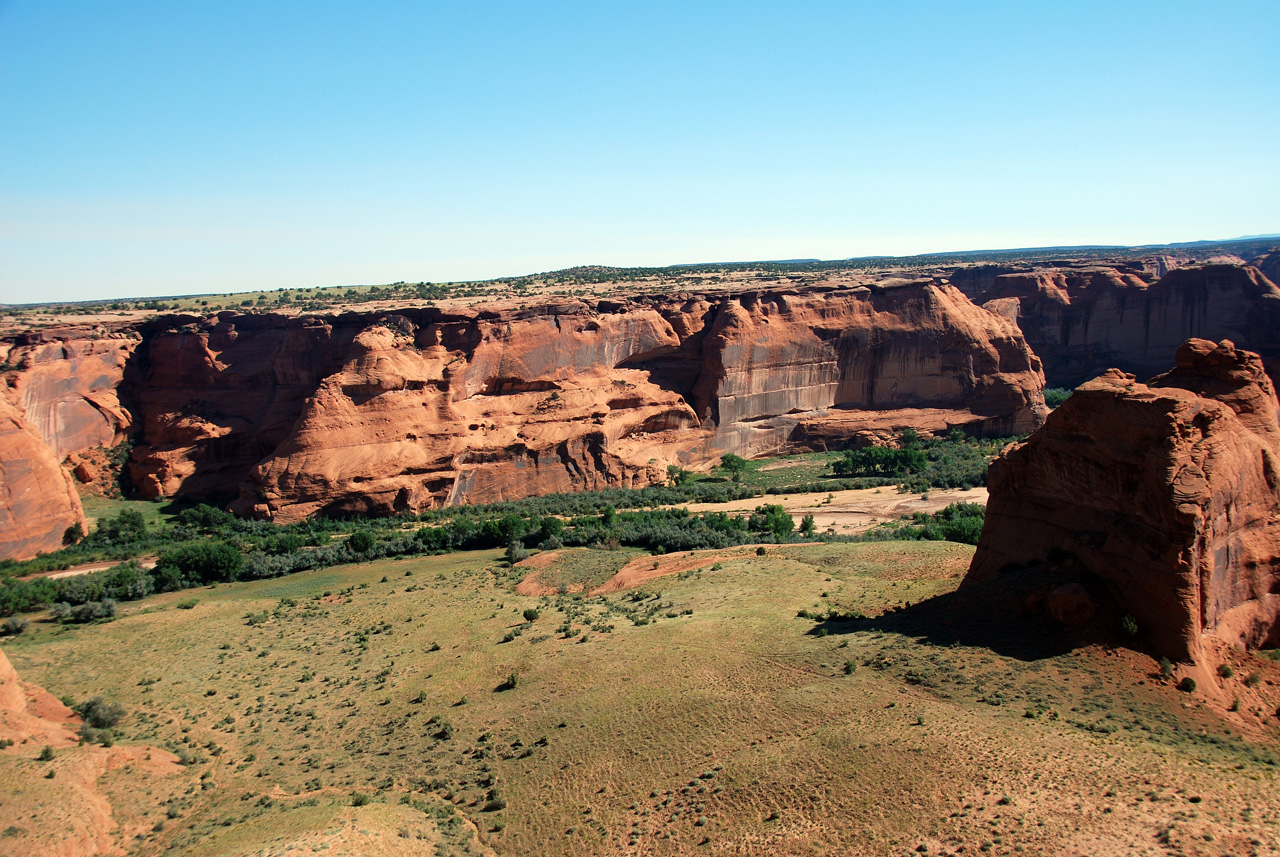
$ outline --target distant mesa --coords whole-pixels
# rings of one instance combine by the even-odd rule
[[[1027,603],[1069,625],[1091,621],[1097,608],[1112,621],[1128,614],[1156,654],[1199,666],[1200,680],[1209,681],[1221,645],[1255,649],[1280,643],[1280,430],[1276,393],[1258,355],[1235,347],[1234,343],[1190,339],[1177,348],[1175,368],[1144,383],[1115,368],[1080,386],[1027,441],[1005,450],[990,467],[988,516],[964,586],[1012,584],[1029,575],[1043,582]]]

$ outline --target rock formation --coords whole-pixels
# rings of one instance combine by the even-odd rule
[[[377,514],[611,486],[643,486],[667,479],[667,466],[708,467],[727,451],[746,456],[857,445],[907,426],[931,433],[955,428],[986,435],[1029,432],[1044,418],[1040,364],[1010,319],[977,308],[956,289],[927,280],[897,280],[868,287],[839,285],[591,302],[569,299],[534,306],[464,310],[416,307],[391,312],[301,316],[224,312],[209,318],[169,316],[121,330],[61,329],[25,335],[3,346],[8,400],[0,456],[5,472],[5,557],[56,548],[66,527],[80,518],[78,503],[60,464],[82,483],[102,489],[111,482],[103,450],[127,438],[135,443],[126,476],[141,497],[181,496],[233,505],[240,512],[286,521],[312,514]]]
[[[666,466],[704,467],[729,450],[745,455],[839,445],[860,432],[914,425],[933,431],[961,425],[977,433],[1006,434],[1033,429],[1043,417],[1041,368],[1011,322],[975,307],[951,287],[918,280],[871,288],[831,288],[586,303],[574,300],[516,310],[455,312],[423,307],[391,313],[292,318],[224,313],[215,319],[171,318],[144,329],[129,395],[138,415],[139,439],[129,470],[143,496],[227,498],[227,489],[242,486],[236,509],[284,521],[312,514],[384,513],[606,486],[640,486],[666,479]]]
[[[22,417],[20,410],[0,393],[0,558],[26,559],[41,553],[60,549],[65,530],[76,523],[85,524],[80,500],[70,477],[61,467],[53,452]]]
[[[1258,356],[1224,342],[1190,339],[1177,349],[1175,369],[1144,384],[1113,368],[1082,386],[1025,442],[1006,449],[990,468],[988,516],[965,585],[974,586],[1035,566],[1068,569],[1074,583],[1105,591],[1121,613],[1134,616],[1141,632],[1158,653],[1187,663],[1213,660],[1209,640],[1249,648],[1276,643],[1280,632],[1280,429],[1275,391]],[[1063,622],[1089,618],[1076,590],[1055,590],[1048,601]]]
[[[49,447],[58,461],[92,448],[113,446],[125,439],[133,419],[119,400],[119,390],[126,364],[139,338],[123,333],[108,333],[100,329],[86,331],[64,329],[24,337],[5,351],[0,347],[12,379],[11,389],[26,420]]]
[[[1013,273],[956,272],[973,293],[974,300],[1016,321],[1036,355],[1043,361],[1048,385],[1071,387],[1113,366],[1145,377],[1159,371],[1179,344],[1187,338],[1229,339],[1262,355],[1268,362],[1280,360],[1280,289],[1255,267],[1236,264],[1198,264],[1173,269],[1152,284],[1138,270],[1120,266],[1068,267]]]

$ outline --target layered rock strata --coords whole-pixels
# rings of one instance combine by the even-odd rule
[[[140,439],[129,468],[133,483],[146,496],[226,497],[227,486],[241,486],[236,509],[281,521],[312,514],[384,513],[598,487],[647,485],[666,478],[666,466],[704,467],[729,450],[743,455],[836,445],[856,434],[911,424],[916,409],[927,409],[926,428],[964,427],[976,433],[1006,434],[1033,429],[1043,417],[1041,368],[1012,323],[974,306],[953,288],[922,281],[863,287],[639,299],[590,305],[576,300],[510,311],[447,312],[427,307],[389,314],[291,318],[224,314],[214,319],[166,319],[143,331],[131,401],[136,403]]]
[[[1212,641],[1250,648],[1276,644],[1280,631],[1280,432],[1276,394],[1258,356],[1231,344],[1192,339],[1177,348],[1175,369],[1146,383],[1113,369],[1084,384],[1027,441],[1005,450],[990,468],[988,515],[965,585],[989,583],[1027,566],[1070,568],[1082,584],[1104,590],[1122,613],[1131,615],[1157,653],[1188,663],[1212,660]],[[1055,590],[1050,603],[1080,601]],[[1079,612],[1059,605],[1064,621]]]
[[[979,269],[957,273],[976,301],[1016,321],[1035,353],[1043,360],[1048,385],[1072,387],[1112,366],[1145,377],[1160,371],[1179,344],[1188,338],[1229,339],[1262,355],[1274,369],[1280,359],[1280,289],[1256,267],[1240,264],[1200,264],[1172,269],[1152,283],[1147,274],[1122,266],[1100,266],[1012,272]]]
[[[84,528],[84,518],[80,500],[70,477],[63,469],[52,451],[23,417],[21,411],[4,396],[0,394],[0,558],[25,559],[61,548],[66,529],[78,523]]]

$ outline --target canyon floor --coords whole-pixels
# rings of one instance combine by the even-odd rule
[[[1255,673],[1253,694],[1270,694],[1271,710],[1248,705],[1235,712],[1163,681],[1153,658],[1117,645],[1080,646],[1050,627],[999,630],[956,590],[973,548],[939,541],[751,547],[650,557],[637,551],[570,551],[544,556],[537,573],[557,594],[524,596],[515,591],[530,568],[506,568],[496,551],[383,561],[156,596],[129,605],[109,624],[61,627],[40,621],[4,647],[22,678],[77,702],[100,694],[126,708],[110,765],[102,748],[58,745],[45,763],[35,741],[0,750],[0,853],[89,853],[68,843],[68,832],[110,840],[119,853],[152,854],[601,854],[1280,854],[1276,717],[1280,663],[1241,654],[1235,685]],[[850,621],[803,618],[799,612],[864,616]],[[617,578],[627,564],[661,574]],[[173,766],[164,747],[190,763]]]

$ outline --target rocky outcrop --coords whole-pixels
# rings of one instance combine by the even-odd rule
[[[1011,319],[977,308],[956,289],[924,279],[876,284],[647,297],[589,303],[571,299],[531,306],[450,311],[433,307],[322,316],[222,313],[212,317],[172,316],[113,332],[101,328],[45,331],[6,344],[9,429],[0,448],[9,494],[10,556],[56,548],[67,525],[79,519],[78,502],[58,463],[88,490],[109,491],[115,478],[103,449],[128,438],[135,443],[126,476],[140,497],[180,496],[224,504],[266,518],[292,521],[311,514],[380,514],[592,488],[647,485],[667,479],[667,466],[708,467],[728,451],[745,456],[863,444],[908,426],[929,433],[959,427],[974,434],[1001,435],[1029,431],[1044,418],[1042,369]]]
[[[25,337],[5,349],[5,362],[13,380],[11,387],[26,420],[49,447],[58,461],[64,461],[69,455],[100,447],[112,447],[124,439],[132,424],[131,413],[120,403],[119,392],[126,364],[140,339],[127,333],[72,329],[56,331]]]
[[[1187,338],[1229,339],[1260,354],[1268,361],[1280,360],[1280,289],[1255,267],[1236,264],[1201,264],[1175,268],[1151,284],[1140,273],[1118,266],[1067,268],[996,274],[974,300],[1016,320],[1031,347],[1043,362],[1048,385],[1071,387],[1113,366],[1145,377],[1159,371],[1179,344]]]
[[[45,444],[32,426],[23,419],[21,411],[4,396],[0,394],[0,559],[23,559],[59,549],[66,529],[77,523],[84,527],[84,518],[79,497],[69,476],[61,467],[50,447]]]
[[[954,288],[918,280],[868,287],[768,291],[585,303],[571,300],[524,309],[451,312],[423,307],[391,313],[292,318],[224,313],[215,319],[169,318],[143,330],[129,397],[138,414],[139,435],[129,471],[143,496],[184,496],[228,500],[228,488],[240,487],[236,510],[285,521],[313,514],[385,513],[599,487],[647,485],[666,478],[666,466],[705,467],[729,450],[743,455],[839,445],[862,433],[916,424],[916,412],[927,411],[927,427],[996,435],[1031,430],[1043,417],[1041,369],[1012,322],[974,307]]]
[[[1274,248],[1269,251],[1253,259],[1250,263],[1274,283],[1280,283],[1280,248]]]
[[[1116,369],[1084,384],[1027,441],[1005,450],[990,468],[988,516],[965,585],[991,583],[1025,568],[1050,566],[1062,570],[1077,589],[1092,587],[1113,601],[1120,613],[1131,615],[1156,652],[1184,662],[1203,662],[1210,657],[1210,640],[1250,648],[1275,644],[1280,633],[1280,433],[1275,392],[1258,356],[1231,344],[1192,339],[1177,348],[1175,369],[1144,384]],[[1048,599],[1063,619],[1087,614],[1078,593],[1054,590]]]

